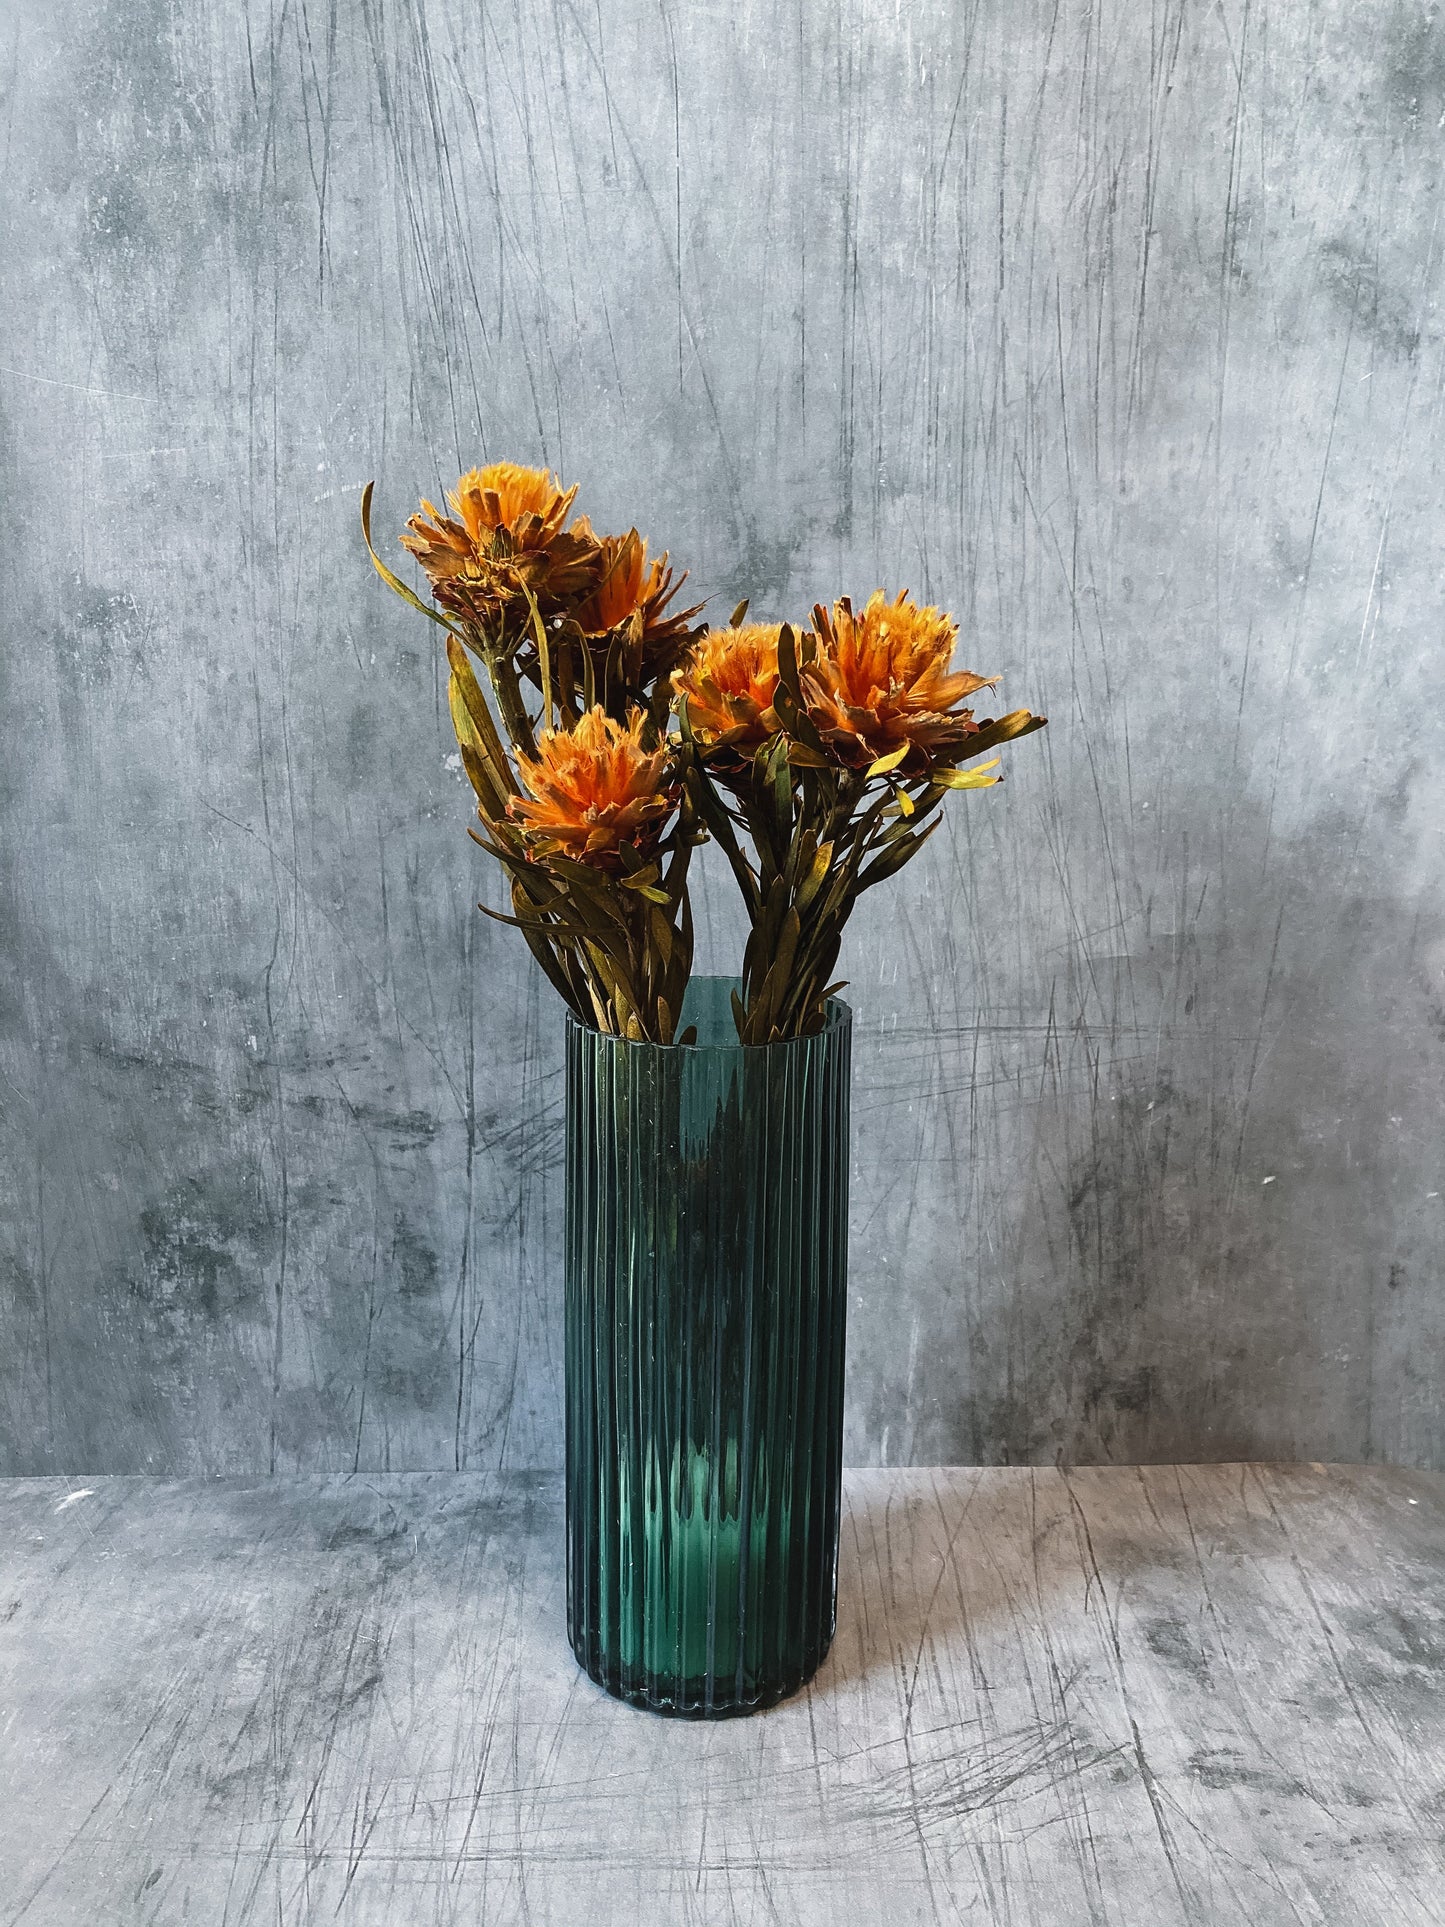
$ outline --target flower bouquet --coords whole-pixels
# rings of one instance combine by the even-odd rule
[[[450,716],[478,808],[472,836],[502,864],[510,884],[512,921],[567,1007],[567,1435],[569,1630],[580,1663],[611,1693],[657,1711],[704,1717],[751,1711],[795,1690],[820,1664],[832,1636],[841,1469],[850,1017],[835,976],[845,925],[862,892],[898,873],[934,832],[947,794],[999,782],[998,747],[1045,724],[1026,709],[979,719],[968,703],[997,680],[954,668],[955,621],[900,594],[816,606],[808,623],[750,623],[746,602],[718,629],[676,604],[684,581],[636,532],[599,536],[549,472],[502,463],[464,474],[441,511],[425,500],[400,537],[431,586],[427,604],[375,554],[367,486],[361,516],[370,559],[391,589],[447,632]],[[746,907],[750,929],[737,980],[692,977],[691,852],[709,838],[721,847]]]

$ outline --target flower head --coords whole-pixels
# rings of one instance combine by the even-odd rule
[[[778,655],[780,624],[751,623],[708,632],[672,678],[675,691],[687,700],[689,725],[698,741],[709,749],[749,753],[781,728],[773,704],[779,678]]]
[[[571,729],[545,731],[539,739],[537,760],[519,756],[520,773],[529,797],[513,797],[509,813],[522,826],[535,856],[558,854],[602,868],[617,869],[624,846],[645,854],[653,850],[676,803],[665,745],[649,752],[642,747],[645,713],[634,708],[626,724],[618,723],[597,706],[585,712]]]
[[[525,624],[530,614],[529,596],[545,611],[589,590],[596,577],[599,545],[582,518],[570,531],[564,526],[577,489],[562,490],[549,471],[500,462],[464,474],[446,499],[453,513],[447,517],[424,499],[421,512],[410,519],[401,543],[422,562],[437,601],[444,607],[487,628],[500,629],[510,612]]]
[[[592,591],[575,607],[574,620],[593,645],[621,630],[635,649],[640,649],[641,678],[648,684],[668,672],[692,639],[691,621],[702,605],[679,611],[667,608],[687,576],[674,579],[667,554],[648,560],[647,543],[634,528],[624,535],[593,538],[597,544],[597,564]],[[591,536],[590,524],[582,517],[576,527]]]
[[[515,463],[503,462],[472,470],[460,478],[456,490],[449,495],[450,504],[461,517],[473,541],[480,544],[486,532],[508,527],[519,548],[542,547],[562,529],[578,488],[563,491],[549,470],[531,469]]]
[[[831,614],[820,608],[815,612],[816,652],[800,669],[808,715],[831,751],[847,764],[865,766],[905,748],[906,754],[897,766],[900,776],[921,775],[934,765],[951,766],[965,751],[968,738],[979,733],[971,710],[957,707],[966,696],[998,680],[948,668],[957,638],[956,623],[941,609],[915,606],[905,592],[890,603],[879,589],[857,615],[847,597],[834,604]]]

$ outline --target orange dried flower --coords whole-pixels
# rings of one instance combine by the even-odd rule
[[[590,636],[603,635],[630,619],[643,600],[643,581],[646,562],[646,542],[633,530],[622,536],[605,536],[598,539],[598,574],[595,587],[575,612],[575,618],[584,633]],[[654,574],[661,567],[654,562]]]
[[[508,527],[521,547],[543,546],[548,538],[561,530],[578,489],[563,491],[549,470],[528,468],[519,464],[503,462],[470,471],[460,479],[456,490],[449,498],[475,542],[481,540],[482,531]]]
[[[539,739],[537,760],[518,756],[520,775],[531,798],[513,797],[509,812],[523,827],[535,855],[558,854],[603,868],[616,869],[624,845],[646,854],[656,843],[676,803],[665,745],[649,752],[642,747],[645,713],[634,707],[626,724],[618,723],[595,705],[570,729],[545,731]]]
[[[499,462],[463,475],[446,499],[454,515],[446,516],[424,499],[421,512],[410,519],[400,541],[422,563],[438,604],[489,627],[502,624],[510,608],[526,619],[528,592],[546,610],[589,589],[597,574],[599,545],[583,518],[569,531],[564,526],[577,489],[562,490],[550,471]]]
[[[674,689],[687,700],[689,724],[697,740],[708,747],[748,753],[781,728],[773,704],[778,682],[779,624],[750,623],[708,632],[673,678]]]
[[[702,605],[670,613],[667,607],[686,579],[685,574],[675,581],[666,554],[648,561],[647,543],[634,528],[624,535],[596,537],[598,561],[594,588],[574,611],[574,619],[587,637],[596,639],[635,622],[639,629],[642,646],[654,675],[663,654],[679,650],[691,639],[690,621]],[[575,527],[590,537],[592,533],[586,518],[580,518]]]
[[[847,597],[835,603],[831,615],[820,607],[815,613],[816,653],[800,672],[809,717],[833,753],[844,763],[864,767],[903,748],[907,753],[896,767],[900,776],[921,775],[934,765],[950,766],[965,752],[968,738],[979,733],[971,710],[958,708],[963,698],[998,680],[949,668],[958,633],[953,619],[935,607],[914,605],[905,591],[890,603],[879,589],[857,615]]]

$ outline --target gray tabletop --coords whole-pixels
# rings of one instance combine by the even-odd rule
[[[561,1489],[556,1478],[382,1477],[278,1482],[12,1481],[0,1487],[0,1919],[9,1922],[401,1923],[1006,1922],[1416,1923],[1445,1921],[1445,1476],[1373,1468],[1166,1466],[1140,1469],[867,1472],[848,1475],[836,1646],[811,1690],[768,1714],[713,1726],[665,1721],[612,1702],[577,1671],[564,1638]]]

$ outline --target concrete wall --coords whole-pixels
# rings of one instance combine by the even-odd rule
[[[1053,721],[1014,752],[1003,790],[960,799],[924,857],[858,919],[845,960],[857,1016],[849,1456],[856,1461],[1292,1456],[1444,1463],[1445,1246],[1441,183],[1445,21],[1420,0],[1158,4],[615,0],[11,2],[1,43],[0,502],[0,1471],[209,1471],[556,1464],[560,1453],[560,1010],[513,937],[471,909],[498,886],[469,840],[432,634],[375,583],[356,533],[360,487],[374,474],[381,532],[478,458],[555,464],[602,527],[641,526],[725,612],[741,592],[780,615],[837,591],[908,586],[961,612],[968,662]],[[708,873],[702,964],[736,954],[727,879]]]

